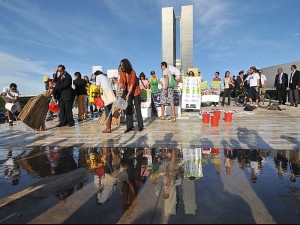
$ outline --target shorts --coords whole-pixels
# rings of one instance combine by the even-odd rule
[[[248,96],[248,97],[254,100],[259,99],[259,90],[260,89],[256,90],[256,86],[252,86],[251,88],[250,86],[250,90]]]
[[[166,105],[170,103],[174,103],[174,89],[170,88],[168,88],[167,95],[168,96],[165,96],[164,92],[164,88],[163,91],[162,89],[160,102],[162,105]]]

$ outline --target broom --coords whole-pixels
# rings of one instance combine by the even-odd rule
[[[39,130],[40,131],[45,130],[45,122],[49,107],[49,95],[47,93],[41,94],[30,99],[24,107],[20,113],[18,117],[22,122],[31,128],[35,130]]]
[[[113,108],[111,113],[112,113],[112,125],[116,125],[119,126],[120,124],[121,112],[122,114],[121,109]],[[105,113],[103,113],[100,119],[100,124],[103,125],[106,123],[106,118],[107,120]]]

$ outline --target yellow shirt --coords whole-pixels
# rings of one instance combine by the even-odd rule
[[[89,98],[90,103],[94,103],[95,98],[99,97],[98,96],[98,92],[97,87],[98,86],[91,84],[89,88],[89,92],[90,100]]]

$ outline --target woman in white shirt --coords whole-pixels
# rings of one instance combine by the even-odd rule
[[[233,88],[234,90],[234,82],[232,78],[230,76],[230,72],[228,71],[225,72],[224,85],[224,90],[223,95],[222,106],[224,106],[225,102],[225,98],[228,97],[228,106],[230,106],[230,101],[232,90]]]
[[[98,70],[93,74],[96,75],[96,85],[99,93],[100,91],[100,85],[102,88],[103,93],[108,90],[111,89],[111,84],[109,79],[106,74],[103,74],[103,72]],[[110,113],[112,109],[112,105],[113,103],[104,106],[106,118],[106,128],[101,132],[104,133],[111,133],[111,127],[112,117],[112,113]]]

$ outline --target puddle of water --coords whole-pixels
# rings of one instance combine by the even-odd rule
[[[0,221],[31,222],[45,222],[46,218],[56,215],[63,207],[77,209],[69,215],[63,215],[56,217],[57,222],[71,222],[86,223],[83,218],[76,216],[75,211],[79,212],[83,211],[89,214],[89,222],[96,223],[97,217],[93,211],[87,212],[81,204],[90,209],[99,206],[97,213],[108,215],[106,222],[143,222],[160,223],[164,222],[175,223],[197,222],[199,218],[208,223],[227,222],[226,217],[231,214],[236,217],[227,220],[233,222],[246,215],[247,219],[242,222],[251,223],[268,222],[287,223],[283,213],[290,213],[289,222],[293,223],[300,215],[300,162],[300,152],[295,150],[267,150],[224,149],[210,148],[171,149],[159,148],[155,149],[141,148],[76,148],[39,147],[30,149],[14,149],[1,152],[0,157],[0,205],[5,208],[11,203],[15,208],[14,201],[26,201],[33,205],[43,205],[38,211],[32,212],[22,218],[15,216],[6,218],[7,212],[0,213]],[[237,216],[234,210],[239,210],[240,216]],[[217,216],[224,219],[218,221]]]

